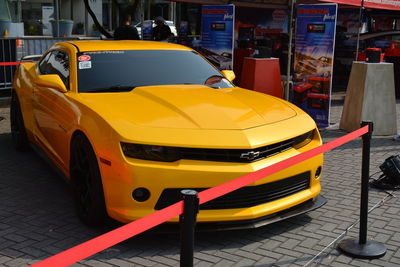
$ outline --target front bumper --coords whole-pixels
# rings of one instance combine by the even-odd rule
[[[163,191],[168,188],[210,188],[241,176],[258,170],[299,153],[293,149],[263,160],[247,164],[204,162],[184,160],[173,163],[148,162],[132,159],[119,165],[114,162],[111,168],[102,165],[103,184],[105,193],[107,209],[109,216],[121,222],[127,223],[150,214],[156,211],[156,205]],[[323,156],[319,155],[253,183],[247,186],[258,186],[279,181],[286,178],[295,176],[301,173],[310,172],[310,180],[308,188],[288,196],[265,203],[247,207],[237,208],[200,210],[198,217],[198,222],[210,223],[255,220],[286,210],[317,197],[320,192],[320,178],[316,177],[316,169],[323,164]],[[144,202],[137,202],[132,197],[132,191],[139,187],[148,188],[152,196]],[[179,222],[177,217],[168,222]]]

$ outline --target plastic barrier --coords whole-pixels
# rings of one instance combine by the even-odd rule
[[[20,64],[20,62],[0,62],[0,66],[15,66]]]
[[[344,245],[340,246],[341,250],[354,257],[367,258],[375,258],[383,256],[386,252],[386,248],[381,244],[377,242],[370,243],[366,238],[367,230],[367,222],[368,192],[369,160],[370,142],[373,126],[372,122],[363,122],[361,128],[346,135],[321,146],[284,160],[262,169],[227,182],[199,193],[197,199],[197,192],[190,190],[184,190],[182,193],[185,201],[180,201],[168,207],[85,242],[35,264],[31,265],[35,267],[52,266],[68,266],[108,248],[173,218],[180,215],[181,223],[181,266],[193,266],[193,258],[194,226],[195,224],[198,204],[201,204],[233,191],[291,166],[342,145],[358,137],[363,135],[363,158],[362,181],[361,208],[360,220],[361,222],[360,237],[358,242],[352,239]],[[371,252],[371,246],[375,249],[379,247],[378,256],[375,251]],[[185,248],[183,244],[189,247],[189,249]],[[185,233],[192,236],[184,236]]]
[[[108,248],[145,231],[171,219],[183,213],[183,200],[168,207],[99,236],[46,259],[33,265],[34,267],[53,266],[68,266]],[[369,132],[370,125],[367,125],[359,129],[344,136],[313,149],[279,162],[260,170],[240,177],[215,187],[206,190],[199,193],[199,205],[223,195],[266,177],[284,169],[337,147],[346,143]]]
[[[9,63],[9,62],[13,63],[17,61],[17,54],[16,43],[15,39],[11,38],[1,38],[0,36],[0,63],[3,63],[0,67],[0,90],[7,89],[11,88],[12,86],[13,76],[16,69],[15,65],[5,65],[4,63]]]

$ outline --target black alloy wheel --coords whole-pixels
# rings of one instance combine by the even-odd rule
[[[107,216],[105,205],[103,189],[99,167],[95,153],[88,139],[82,134],[78,134],[72,139],[71,150],[70,171],[72,184],[74,192],[76,210],[79,217],[83,222],[89,226],[95,226],[103,224]]]
[[[29,150],[30,147],[28,138],[27,136],[21,109],[19,100],[17,95],[15,91],[13,89],[12,92],[10,108],[10,114],[11,130],[13,143],[16,150],[21,152]]]

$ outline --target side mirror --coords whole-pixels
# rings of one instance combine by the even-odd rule
[[[221,71],[225,78],[229,80],[231,83],[235,78],[236,77],[234,71],[230,70],[223,70]]]
[[[63,93],[67,92],[65,85],[59,76],[55,74],[48,74],[46,75],[39,75],[35,81],[35,84],[42,87],[46,87],[55,89],[60,92]]]

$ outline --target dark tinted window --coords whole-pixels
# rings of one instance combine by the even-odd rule
[[[47,74],[48,60],[51,54],[51,52],[47,53],[44,57],[39,63],[39,70],[41,74]]]
[[[164,50],[129,50],[125,51],[115,51],[87,52],[78,55],[78,90],[81,92],[96,92],[130,91],[132,88],[140,86],[182,84],[204,84],[209,77],[215,75],[221,76],[220,72],[199,55],[190,51]],[[211,86],[221,88],[234,87],[231,83],[224,78],[221,81]]]
[[[69,89],[69,60],[68,55],[65,51],[55,50],[48,53],[39,64],[39,69],[41,74],[55,74],[59,75],[61,79],[64,83],[67,89],[68,87]]]

